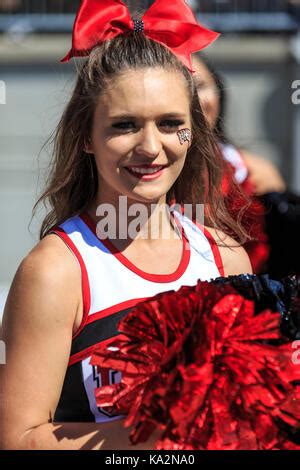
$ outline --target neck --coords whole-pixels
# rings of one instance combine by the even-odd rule
[[[108,234],[108,238],[118,240],[126,240],[130,243],[135,240],[142,240],[146,243],[151,243],[158,240],[163,240],[176,239],[180,238],[180,233],[175,224],[173,218],[170,214],[169,206],[166,203],[166,196],[162,196],[159,200],[150,202],[142,202],[130,199],[125,196],[119,195],[109,201],[99,197],[87,209],[87,211],[96,224],[98,229],[103,230]]]

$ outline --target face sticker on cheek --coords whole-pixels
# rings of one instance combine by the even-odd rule
[[[182,145],[186,142],[190,143],[192,139],[192,134],[190,129],[186,128],[179,130],[177,133],[181,146]]]

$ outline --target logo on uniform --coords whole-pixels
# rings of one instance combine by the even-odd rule
[[[109,369],[105,369],[97,366],[93,366],[93,379],[96,383],[96,388],[98,388],[109,385],[120,383],[121,379],[121,373],[117,371]],[[119,414],[114,411],[113,407],[109,407],[103,408],[97,407],[99,411],[109,417],[117,416]]]

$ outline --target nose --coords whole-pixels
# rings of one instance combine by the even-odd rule
[[[139,140],[136,146],[135,150],[138,155],[143,155],[149,158],[154,158],[158,156],[162,148],[161,137],[157,128],[156,125],[149,124],[142,129],[140,133]]]

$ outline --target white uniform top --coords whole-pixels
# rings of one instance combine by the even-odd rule
[[[172,290],[177,290],[184,285],[191,286],[196,284],[198,280],[209,280],[224,275],[221,259],[217,245],[209,232],[202,227],[196,225],[184,215],[174,212],[175,218],[183,230],[183,248],[181,261],[176,271],[170,274],[152,274],[142,271],[127,259],[122,253],[118,252],[108,240],[101,240],[97,237],[95,224],[86,213],[68,219],[58,227],[54,227],[50,233],[55,233],[61,237],[75,256],[81,268],[83,300],[83,318],[79,329],[73,337],[70,360],[60,401],[54,421],[92,421],[101,422],[111,420],[113,416],[97,407],[94,394],[97,387],[118,381],[121,377],[114,371],[102,371],[89,364],[91,353],[101,343],[108,343],[118,335],[117,327],[118,321],[138,303],[159,293]]]
[[[245,161],[242,156],[238,149],[236,149],[232,144],[227,144],[219,143],[223,157],[233,167],[235,172],[234,175],[235,179],[238,184],[242,184],[247,178],[249,174]]]

